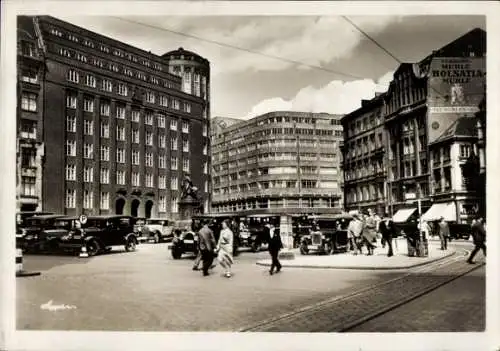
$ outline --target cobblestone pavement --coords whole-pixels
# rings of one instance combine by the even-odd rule
[[[354,328],[348,332],[461,332],[465,331],[472,332],[482,332],[485,328],[486,295],[485,270],[484,266],[478,269],[404,305]]]
[[[478,267],[469,265],[465,261],[466,257],[462,254],[457,253],[451,258],[411,270],[409,274],[394,279],[374,287],[359,291],[341,298],[335,298],[317,305],[308,307],[242,329],[240,331],[269,332],[342,332],[353,328],[389,310],[397,307],[434,289]]]

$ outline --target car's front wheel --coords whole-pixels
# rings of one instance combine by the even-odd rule
[[[131,238],[127,239],[127,242],[125,246],[125,250],[128,252],[132,252],[136,250],[136,248],[137,244],[135,239],[134,238]]]
[[[254,252],[259,252],[261,248],[261,244],[257,242],[253,241],[255,242],[252,242],[251,246],[251,250]]]
[[[99,251],[100,247],[96,240],[91,240],[86,244],[87,252],[89,256],[96,256]]]
[[[181,250],[176,248],[172,248],[171,252],[172,254],[173,259],[180,259],[182,255],[182,254]]]
[[[300,246],[300,252],[302,255],[306,255],[310,252],[309,251],[306,244],[302,243]]]

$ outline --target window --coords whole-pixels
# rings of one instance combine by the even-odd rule
[[[139,130],[133,129],[132,132],[132,143],[134,143],[139,144],[140,140],[139,142]]]
[[[159,83],[159,82],[158,78],[157,78],[153,76],[152,75],[150,79],[151,83],[158,85]]]
[[[149,152],[147,152],[145,156],[145,165],[149,167],[153,167],[153,154]]]
[[[71,58],[72,55],[71,55],[70,51],[64,48],[60,48],[59,50],[59,54],[62,56],[66,57]]]
[[[161,114],[160,113],[157,117],[157,123],[159,128],[165,128],[165,116]]]
[[[67,80],[74,83],[79,83],[79,73],[76,71],[72,69],[70,69],[67,74]]]
[[[159,179],[158,184],[158,188],[161,189],[166,189],[166,176],[162,175],[160,175],[158,179]]]
[[[190,168],[190,164],[189,159],[183,159],[183,171],[188,172],[189,172]]]
[[[22,110],[27,111],[36,112],[37,110],[37,98],[38,98],[37,94],[31,93],[24,93],[23,91],[21,101],[21,106]],[[76,108],[76,103],[75,106]]]
[[[93,129],[94,125],[92,120],[84,120],[84,134],[87,135],[93,135]]]
[[[171,212],[174,213],[178,213],[178,201],[177,197],[172,197],[171,202]]]
[[[101,86],[102,90],[108,92],[112,92],[113,89],[113,85],[111,81],[106,79],[104,79],[102,80],[102,84]]]
[[[206,142],[203,147],[203,155],[207,155],[208,148]]]
[[[166,136],[164,135],[160,135],[159,138],[159,143],[158,143],[160,148],[165,148],[166,146]]]
[[[145,74],[141,72],[137,72],[137,78],[140,79],[144,80],[145,82],[147,79],[147,78]]]
[[[151,112],[146,112],[145,119],[145,124],[149,125],[153,125],[153,113]]]
[[[77,43],[79,42],[79,39],[75,36],[71,34],[69,34],[68,37],[68,39]]]
[[[204,192],[208,193],[209,189],[208,191],[208,182],[209,181],[205,180],[204,185]]]
[[[177,131],[177,120],[172,119],[170,123],[170,129],[173,131]]]
[[[160,95],[159,98],[159,103],[161,106],[168,107],[168,97],[164,95]]]
[[[171,158],[171,170],[177,170],[178,168],[178,161],[177,157],[173,156]]]
[[[137,172],[133,172],[132,175],[132,185],[135,186],[140,186],[141,182],[140,184],[140,174]]]
[[[93,171],[93,167],[85,167],[84,170],[84,182],[93,182],[93,176],[94,172]]]
[[[93,207],[93,191],[89,190],[85,190],[84,192],[83,201],[83,207],[86,209],[92,209]]]
[[[37,56],[36,55],[36,51],[33,43],[29,42],[22,42],[22,51],[23,55],[33,57]]]
[[[22,195],[25,196],[36,196],[36,177],[27,177],[23,176],[22,179]]]
[[[183,152],[189,152],[189,140],[185,139],[183,139]]]
[[[182,132],[185,133],[189,133],[189,123],[185,121],[183,121],[182,124]]]
[[[462,158],[466,158],[470,157],[471,151],[471,146],[469,145],[460,145],[459,150],[461,159]]]
[[[151,145],[152,147],[153,143],[153,136],[152,132],[148,131],[147,130],[145,135],[146,143],[147,145]]]
[[[158,159],[158,167],[161,168],[165,169],[166,167],[166,156],[162,155],[160,155]]]
[[[66,116],[66,131],[69,132],[76,132],[76,117],[74,116]]]
[[[118,85],[118,94],[122,96],[127,96],[128,94],[128,90],[127,85],[120,83]]]
[[[100,48],[101,51],[107,53],[109,53],[109,48],[103,45],[101,45]]]
[[[125,149],[121,148],[117,148],[116,153],[116,162],[119,163],[125,163],[126,154]]]
[[[118,65],[114,64],[115,63],[110,63],[109,65],[109,69],[114,72],[119,72],[119,70]]]
[[[139,122],[140,120],[140,111],[134,110],[132,110],[131,117],[133,122]]]
[[[118,170],[116,174],[116,184],[121,185],[125,185],[126,181],[125,175],[125,171],[121,170]]]
[[[109,138],[109,124],[106,122],[101,122],[100,131],[100,136],[103,138]]]
[[[191,111],[191,103],[185,102],[183,104],[183,108],[184,112],[190,113]]]
[[[101,168],[100,171],[100,180],[101,184],[109,184],[109,169],[107,168]]]
[[[31,168],[36,167],[36,151],[35,149],[27,148],[22,148],[21,161],[22,167],[25,168]]]
[[[37,84],[38,82],[38,72],[36,69],[28,68],[23,68],[22,71],[22,81],[34,84]]]
[[[171,150],[173,150],[174,151],[178,149],[178,143],[177,136],[173,136],[171,139]]]
[[[208,174],[208,163],[206,162],[204,162],[203,167],[203,172],[204,174]]]
[[[124,106],[117,106],[116,109],[116,118],[121,119],[125,119],[125,114],[126,110]]]
[[[132,150],[132,164],[135,165],[139,165],[140,163],[140,154],[138,150]]]
[[[153,92],[146,92],[146,102],[151,103],[155,103],[155,96]]]
[[[67,189],[66,192],[65,207],[68,208],[75,208],[76,198],[76,191],[73,189]]]
[[[109,209],[109,192],[101,192],[100,199],[100,209],[107,210]]]
[[[203,125],[203,136],[207,136],[207,125]]]
[[[93,144],[89,143],[85,143],[84,146],[84,158],[91,159],[93,159]]]
[[[167,210],[167,200],[166,196],[159,195],[159,211],[162,212],[166,212]]]
[[[66,143],[66,155],[69,156],[76,156],[76,141],[72,140],[67,140]]]
[[[85,80],[85,85],[91,87],[95,88],[96,86],[96,80],[94,76],[90,75],[86,75]]]
[[[88,40],[84,40],[84,45],[88,47],[94,48],[94,43]]]
[[[180,101],[177,99],[173,99],[173,107],[174,109],[179,110],[180,108]]]
[[[117,126],[116,129],[116,140],[119,140],[124,141],[125,139],[125,127],[123,126]]]
[[[66,165],[65,169],[66,173],[66,177],[65,179],[69,181],[75,181],[76,179],[76,165]]]
[[[134,76],[133,75],[133,74],[132,70],[128,68],[124,68],[124,74],[130,77]]]
[[[101,101],[100,106],[100,114],[103,116],[110,116],[110,106],[109,102]]]
[[[100,148],[100,160],[103,161],[109,161],[109,147],[107,146],[102,145]]]
[[[177,176],[173,176],[172,178],[171,176],[171,185],[170,183],[171,190],[178,190],[178,178]]]
[[[87,57],[84,55],[80,53],[77,53],[76,55],[76,59],[84,63],[87,63]]]
[[[149,173],[147,173],[145,177],[145,183],[146,187],[153,187],[154,185],[153,179],[153,175]]]

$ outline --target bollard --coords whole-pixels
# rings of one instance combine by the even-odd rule
[[[79,255],[80,258],[85,258],[89,257],[85,243],[84,245],[82,245],[81,251]]]
[[[15,258],[16,266],[16,277],[20,277],[37,276],[41,274],[40,272],[30,272],[24,271],[23,266],[23,254],[21,249],[16,249],[16,260]]]

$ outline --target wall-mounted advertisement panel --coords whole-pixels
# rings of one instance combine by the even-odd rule
[[[449,58],[440,57],[432,59],[428,76],[428,140],[430,144],[437,139],[460,117],[473,117],[478,110],[478,107],[486,91],[486,59],[474,57],[458,58]]]

